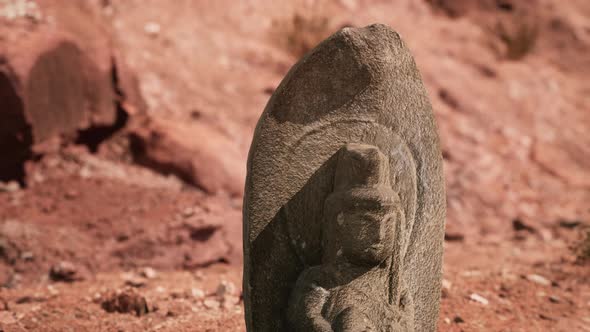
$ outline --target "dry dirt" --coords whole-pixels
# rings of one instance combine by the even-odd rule
[[[108,33],[111,51],[120,71],[120,87],[130,97],[125,72],[134,73],[145,104],[128,97],[119,105],[129,118],[125,126],[95,146],[85,139],[63,140],[40,150],[24,164],[26,187],[2,182],[0,193],[0,331],[244,331],[241,296],[241,198],[246,156],[255,124],[273,90],[300,54],[332,31],[346,25],[362,26],[375,22],[387,23],[399,31],[413,52],[428,89],[438,121],[444,153],[448,200],[443,292],[438,331],[590,331],[590,267],[576,252],[590,219],[590,88],[586,80],[590,72],[590,5],[586,0],[558,1],[409,1],[347,0],[318,2],[228,1],[89,0],[85,3]],[[24,30],[34,33],[55,27],[77,35],[80,25],[67,23],[78,13],[64,2],[0,0],[0,33],[0,46],[24,36],[9,33]],[[0,49],[0,70],[4,69],[3,54],[18,54],[17,49]],[[13,10],[24,3],[30,11]],[[85,35],[78,35],[83,50]]]

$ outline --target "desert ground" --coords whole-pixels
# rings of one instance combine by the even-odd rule
[[[105,0],[70,1],[50,0],[0,0],[0,309],[0,331],[245,331],[241,286],[242,260],[242,201],[247,156],[255,125],[271,94],[292,65],[313,46],[342,27],[386,23],[398,31],[414,55],[430,97],[437,121],[443,152],[447,197],[443,285],[438,331],[590,331],[590,13],[589,1],[431,0],[219,1]]]

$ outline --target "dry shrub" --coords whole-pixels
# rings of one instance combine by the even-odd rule
[[[539,24],[537,19],[522,19],[515,16],[511,25],[501,22],[496,23],[495,34],[504,46],[504,56],[509,59],[514,60],[518,60],[523,58],[533,50],[536,44],[539,34]]]
[[[583,263],[590,262],[590,228],[586,228],[583,232],[584,232],[584,237],[580,242],[577,248],[577,258],[580,263]]]
[[[521,59],[533,51],[538,40],[541,20],[539,1],[535,0],[526,1],[506,0],[424,0],[435,12],[442,13],[451,18],[457,18],[466,16],[475,23],[483,27],[490,37],[487,41],[500,57],[515,60]]]
[[[290,53],[297,57],[301,57],[334,32],[326,7],[319,6],[319,2],[309,5],[297,6],[292,15],[280,18],[273,21],[273,37],[279,45]]]
[[[468,0],[425,0],[428,5],[435,11],[433,12],[441,13],[451,18],[457,18],[462,16],[466,14],[470,10],[474,7],[478,5],[478,1]]]

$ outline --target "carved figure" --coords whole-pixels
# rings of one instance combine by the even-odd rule
[[[291,327],[296,331],[412,331],[411,298],[405,289],[399,289],[397,280],[393,280],[393,257],[396,232],[405,221],[405,217],[398,194],[391,188],[389,162],[376,146],[360,144],[348,144],[339,151],[334,182],[334,190],[324,202],[323,257],[321,265],[308,268],[299,276],[290,299],[288,316]]]

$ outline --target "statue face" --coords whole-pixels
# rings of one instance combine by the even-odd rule
[[[337,222],[341,239],[342,253],[347,259],[356,264],[365,265],[375,265],[379,264],[392,254],[395,230],[396,225],[401,214],[396,206],[382,207],[377,209],[360,206],[356,206],[348,209],[344,209],[337,217]]]

